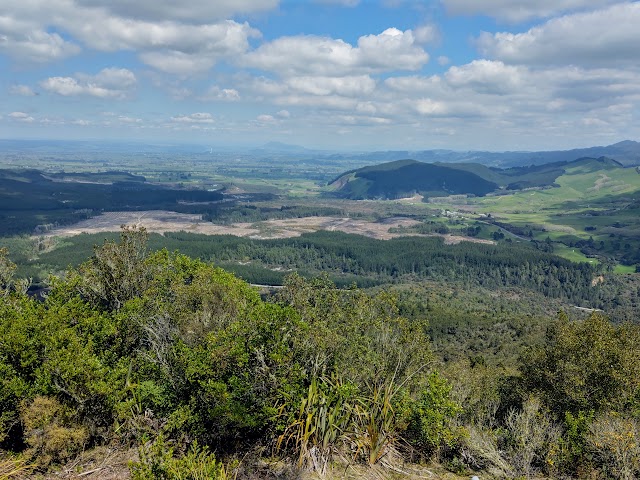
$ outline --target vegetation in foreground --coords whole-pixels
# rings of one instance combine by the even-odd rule
[[[563,314],[548,330],[545,344],[528,348],[515,369],[493,368],[477,358],[450,364],[440,371],[431,354],[426,322],[400,317],[396,299],[385,291],[372,296],[357,289],[338,290],[326,277],[310,281],[292,275],[276,298],[266,302],[247,284],[217,267],[165,250],[148,254],[145,231],[125,228],[119,242],[105,242],[88,261],[55,282],[44,302],[25,296],[25,284],[13,278],[14,265],[7,260],[6,251],[0,253],[0,435],[2,476],[46,475],[85,451],[108,445],[113,448],[139,447],[138,459],[130,463],[129,472],[133,479],[297,477],[307,472],[338,477],[346,464],[389,477],[432,459],[460,474],[475,472],[497,478],[636,478],[640,471],[640,326],[615,326],[597,314],[581,322],[571,322]]]

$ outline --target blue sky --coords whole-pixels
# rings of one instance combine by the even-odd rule
[[[625,139],[640,140],[640,3],[605,0],[420,0],[215,0],[0,0],[0,138],[139,140],[143,141],[252,146],[274,141],[327,149],[431,149],[539,150],[610,144]]]

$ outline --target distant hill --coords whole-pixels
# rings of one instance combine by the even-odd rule
[[[606,157],[615,160],[624,166],[640,166],[640,143],[628,140],[608,146],[600,146],[562,151],[544,151],[530,152],[524,151],[502,152],[474,151],[432,150],[410,151],[382,151],[366,153],[355,155],[341,155],[343,159],[367,160],[371,162],[385,162],[409,158],[420,161],[432,163],[479,163],[484,165],[504,168],[521,166],[540,165],[559,162],[567,162],[586,157],[591,158]]]
[[[410,196],[417,193],[427,196],[443,196],[455,194],[472,194],[481,196],[493,191],[499,186],[495,183],[490,181],[470,171],[458,168],[453,168],[440,164],[432,164],[420,162],[413,160],[401,160],[362,168],[342,175],[332,183],[338,196],[354,199],[379,198],[400,198]]]
[[[333,194],[342,198],[357,199],[373,199],[377,198],[390,199],[408,197],[419,193],[426,198],[459,194],[481,196],[500,190],[518,190],[529,188],[554,186],[554,181],[568,169],[579,168],[588,172],[611,169],[624,168],[620,162],[606,157],[594,158],[587,157],[571,161],[563,161],[525,167],[514,167],[503,169],[475,163],[426,163],[414,160],[399,160],[361,168],[343,173],[330,183],[329,187]]]

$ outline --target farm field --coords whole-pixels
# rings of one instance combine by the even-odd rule
[[[507,194],[457,200],[440,199],[430,202],[431,207],[480,215],[495,224],[510,226],[509,230],[522,233],[531,239],[542,242],[549,239],[558,254],[573,261],[598,261],[598,257],[608,257],[631,264],[639,259],[632,253],[640,248],[640,217],[639,213],[640,191],[640,174],[632,168],[602,171],[578,168],[569,170],[556,180],[557,187],[521,191]],[[585,247],[592,251],[586,255],[579,250]],[[629,271],[628,267],[616,271]],[[590,245],[581,245],[586,241]]]

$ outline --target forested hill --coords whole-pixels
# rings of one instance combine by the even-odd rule
[[[498,185],[481,177],[475,173],[442,165],[430,164],[409,160],[402,160],[359,169],[353,172],[348,172],[337,179],[333,184],[337,195],[353,199],[378,198],[398,198],[410,196],[417,193],[427,196],[444,196],[454,194],[465,194],[484,195],[496,189]]]
[[[330,183],[331,193],[337,196],[350,199],[401,198],[419,194],[425,197],[444,196],[460,194],[482,196],[501,189],[518,190],[526,188],[555,186],[554,181],[568,169],[578,167],[590,171],[618,169],[624,168],[620,162],[606,157],[593,158],[585,157],[574,160],[502,169],[483,165],[478,163],[425,163],[414,160],[400,160],[361,168],[343,173]]]
[[[39,226],[45,228],[50,224],[71,224],[105,211],[167,210],[189,212],[196,209],[193,204],[220,201],[224,196],[218,191],[178,188],[168,185],[160,185],[147,182],[145,177],[119,171],[88,173],[50,173],[32,169],[2,169],[0,173],[0,235],[31,233]]]
[[[281,285],[287,272],[296,271],[308,276],[326,273],[337,283],[344,285],[357,284],[360,288],[386,283],[401,283],[426,279],[441,282],[458,282],[472,288],[479,286],[495,290],[506,288],[519,288],[586,307],[608,309],[614,299],[602,284],[592,285],[593,279],[599,274],[595,267],[587,263],[574,263],[530,246],[514,243],[507,246],[462,242],[456,245],[446,245],[442,238],[413,236],[382,240],[338,232],[319,231],[292,238],[260,240],[230,236],[211,236],[182,232],[150,235],[149,244],[153,249],[179,250],[190,256],[221,265],[252,283]],[[105,234],[85,235],[68,238],[65,245],[51,251],[42,253],[38,261],[56,271],[75,264],[92,254],[94,244],[104,240]],[[28,269],[22,271],[24,275],[38,278],[37,270],[29,269],[31,262],[25,259],[18,262]]]

